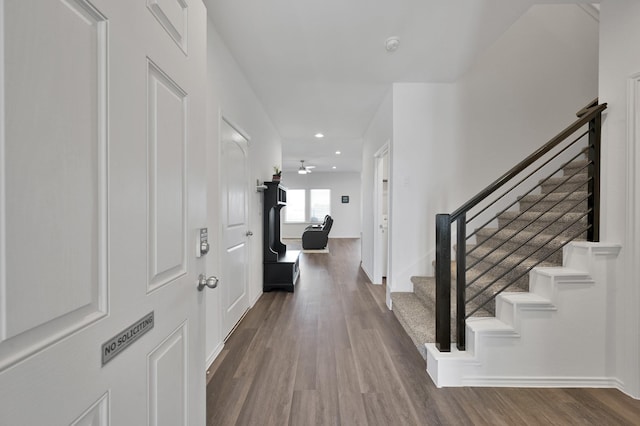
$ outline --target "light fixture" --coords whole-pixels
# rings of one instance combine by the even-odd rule
[[[332,169],[337,169],[337,167],[335,166],[333,166]]]
[[[341,153],[341,151],[336,151],[335,153],[336,155],[340,155]]]
[[[301,164],[300,168],[298,170],[298,174],[307,174],[311,173],[311,170],[309,170],[316,167],[314,166],[305,166],[304,163],[305,160],[300,160]]]
[[[319,139],[324,138],[324,134],[322,133],[316,133],[314,136],[314,137]]]
[[[385,40],[385,49],[390,53],[394,52],[398,49],[399,45],[399,38],[395,36],[391,37],[390,37]]]

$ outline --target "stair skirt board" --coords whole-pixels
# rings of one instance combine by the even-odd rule
[[[459,386],[556,387],[623,387],[617,379],[606,376],[607,320],[607,287],[616,284],[611,282],[620,246],[616,244],[573,242],[564,247],[565,267],[534,268],[530,274],[530,292],[504,293],[498,296],[496,302],[496,317],[468,319],[466,327],[467,351],[458,351],[453,343],[451,353],[440,353],[433,342],[425,344],[427,355],[427,372],[438,387]]]

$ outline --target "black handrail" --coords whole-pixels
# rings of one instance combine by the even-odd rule
[[[594,99],[584,107],[576,113],[577,118],[578,117],[582,117],[589,112],[589,109],[595,106],[597,106],[599,101],[597,97]]]
[[[540,148],[519,163],[460,207],[450,214],[452,223],[462,214],[467,212],[496,191],[532,164],[554,148],[586,124],[601,114],[601,113],[607,106],[606,102],[586,109],[586,112],[577,120]]]
[[[472,209],[492,195],[506,184],[568,139],[584,126],[588,124],[588,129],[569,144],[571,146],[588,133],[587,166],[588,175],[587,186],[587,211],[582,217],[587,216],[587,228],[574,235],[551,253],[545,259],[586,230],[588,241],[599,241],[600,179],[600,151],[601,113],[607,108],[607,103],[599,104],[597,98],[577,112],[578,119],[545,144],[450,214],[436,214],[436,347],[443,352],[450,352],[451,335],[451,226],[457,221],[457,238],[456,259],[457,263],[456,284],[456,325],[457,329],[456,344],[459,350],[465,350],[465,323],[467,318],[511,285],[514,281],[504,286],[480,306],[476,307],[470,314],[466,315],[466,305],[470,300],[466,300],[466,254],[466,241],[469,237],[466,233],[466,224],[485,211],[486,207],[467,221],[467,213]],[[551,161],[549,159],[497,198],[502,198]],[[569,147],[565,147],[553,155],[552,160],[564,152]],[[547,177],[537,185],[549,179]],[[490,205],[495,204],[495,199]]]

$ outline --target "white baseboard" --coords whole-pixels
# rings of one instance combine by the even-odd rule
[[[253,300],[250,300],[249,305],[249,309],[253,308],[253,307],[255,304],[263,294],[264,293],[263,291],[259,291],[255,297],[254,296]]]
[[[534,388],[538,387],[543,388],[618,388],[619,382],[615,378],[599,377],[479,377],[462,378],[462,386],[487,387],[525,387]]]
[[[635,393],[629,391],[622,380],[618,379],[615,379],[616,386],[615,386],[619,391],[632,398],[638,400],[640,400],[640,395],[634,394]]]
[[[207,358],[206,363],[206,370],[208,370],[216,359],[220,354],[222,351],[224,347],[224,342],[220,342],[220,344],[212,351],[211,355]]]
[[[360,266],[362,270],[365,274],[371,283],[374,283],[374,280],[372,279],[372,275],[367,269],[364,264],[361,261]]]

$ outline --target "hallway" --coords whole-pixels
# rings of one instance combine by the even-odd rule
[[[385,287],[371,285],[359,266],[360,239],[332,239],[329,244],[330,254],[302,254],[301,259],[301,275],[295,293],[277,292],[265,293],[244,318],[209,371],[207,391],[207,425],[332,425],[545,424],[608,425],[640,423],[640,403],[613,389],[557,389],[459,388],[437,389],[426,374],[424,361],[392,313],[384,306]]]

